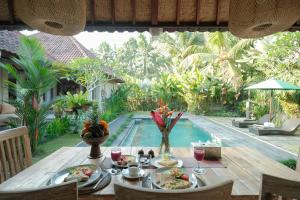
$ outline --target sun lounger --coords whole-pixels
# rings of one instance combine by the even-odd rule
[[[300,126],[300,118],[295,118],[293,119],[289,119],[285,121],[281,127],[275,128],[266,127],[258,125],[250,125],[249,127],[249,131],[258,135],[294,135],[297,130]]]
[[[257,120],[245,119],[240,121],[238,120],[233,119],[232,121],[232,125],[236,127],[242,128],[246,128],[250,125],[258,124],[263,125],[264,123],[269,121],[269,114],[266,114],[264,115],[260,118]]]

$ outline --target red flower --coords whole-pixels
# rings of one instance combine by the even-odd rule
[[[165,127],[165,123],[162,118],[159,114],[158,112],[152,111],[151,110],[151,115],[154,121],[155,121],[159,128],[161,128]]]
[[[169,129],[170,132],[172,129],[183,114],[183,112],[180,112],[172,121],[168,129]]]

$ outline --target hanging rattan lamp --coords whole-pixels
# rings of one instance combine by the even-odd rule
[[[52,34],[59,35],[72,35],[76,34],[80,32],[84,29],[86,21],[86,0],[15,0],[15,8],[17,16],[25,23],[34,29]]]
[[[300,19],[300,0],[230,0],[229,21],[229,28],[230,32],[236,36],[243,38],[254,38],[261,37],[272,34],[278,32],[286,30],[292,26],[296,22]]]

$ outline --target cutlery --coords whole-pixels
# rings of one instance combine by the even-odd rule
[[[97,182],[93,188],[94,190],[97,189],[97,188],[104,179],[105,178],[110,174],[107,172],[106,171],[106,175],[105,173],[102,178],[100,178],[98,182]]]

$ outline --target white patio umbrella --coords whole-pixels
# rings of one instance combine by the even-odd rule
[[[269,80],[264,81],[253,85],[246,88],[244,89],[249,90],[249,94],[250,92],[250,90],[271,90],[270,105],[270,109],[269,111],[270,117],[269,121],[271,121],[272,110],[272,106],[273,96],[274,90],[300,90],[300,87],[284,82],[280,80],[269,79]]]

